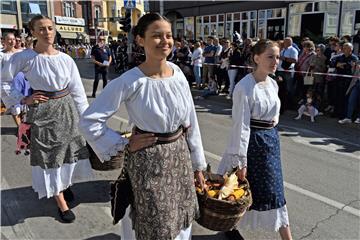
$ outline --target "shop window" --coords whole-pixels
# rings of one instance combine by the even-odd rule
[[[313,12],[313,3],[305,3],[304,13],[305,12]]]
[[[209,25],[205,25],[204,28],[204,32],[203,36],[205,36],[206,37],[210,35],[209,32],[210,32]]]
[[[249,12],[242,12],[241,19],[244,20],[248,20],[249,18],[248,14],[249,16]]]
[[[250,24],[250,37],[252,38],[256,36],[256,21],[251,21]]]
[[[292,15],[294,16],[290,16],[289,22],[288,35],[293,36],[300,36],[301,19],[301,15]]]
[[[259,11],[259,19],[264,19],[265,17],[265,13],[267,13],[263,10]]]
[[[101,10],[100,6],[95,6],[94,8],[95,14],[95,18],[101,18]]]
[[[237,21],[235,20],[239,21],[240,19],[240,13],[234,13],[234,21]]]
[[[202,28],[202,18],[201,16],[197,16],[196,19],[196,39],[199,39],[202,35],[201,28],[202,30],[201,26]]]
[[[257,12],[255,11],[251,11],[250,14],[250,19],[256,19]]]
[[[216,23],[217,21],[217,16],[215,15],[213,15],[210,17],[211,23]]]
[[[219,23],[217,29],[217,37],[219,38],[223,38],[224,36],[224,24],[223,23]]]
[[[74,4],[76,3],[73,2],[63,2],[63,8],[64,16],[69,17],[75,17],[75,8]]]
[[[338,16],[327,13],[326,16],[326,26],[324,28],[324,36],[332,36],[337,34],[337,30]]]
[[[266,18],[267,17],[268,18],[272,18],[273,16],[273,10],[267,10]]]
[[[273,16],[279,18],[282,17],[282,9],[276,9],[274,10],[275,14],[274,15],[276,16]]]
[[[232,13],[227,13],[226,16],[226,20],[228,21],[232,21]]]
[[[220,22],[224,22],[224,16],[225,15],[221,14],[219,15],[218,16],[218,21]]]
[[[1,7],[0,12],[3,13],[16,13],[16,1],[1,1],[0,6]]]
[[[226,35],[225,37],[232,40],[232,32],[233,34],[232,28],[232,24],[233,23],[230,22],[226,23]]]
[[[209,16],[204,16],[203,19],[203,23],[209,23]]]

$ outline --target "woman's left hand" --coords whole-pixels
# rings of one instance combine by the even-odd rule
[[[196,183],[201,189],[203,191],[205,187],[205,179],[203,175],[202,171],[200,171],[196,170],[194,173],[194,178],[195,176]]]

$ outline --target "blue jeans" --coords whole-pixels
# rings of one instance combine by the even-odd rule
[[[201,67],[199,66],[193,66],[193,70],[195,78],[195,80],[197,85],[201,84],[202,81],[201,76]]]
[[[360,80],[357,80],[356,84],[355,85],[351,90],[348,100],[347,112],[347,116],[346,117],[351,119],[354,112],[356,108],[357,104],[360,104]],[[359,111],[357,118],[360,118],[360,113]]]

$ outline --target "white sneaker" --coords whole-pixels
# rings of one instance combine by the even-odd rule
[[[315,121],[314,117],[311,117],[311,122],[315,122]]]
[[[359,124],[360,124],[360,118],[357,118],[354,122],[354,123]]]
[[[351,119],[347,118],[345,118],[343,119],[338,121],[338,123],[343,124],[352,123]]]
[[[302,116],[300,115],[298,115],[298,116],[293,119],[295,120],[300,120]]]

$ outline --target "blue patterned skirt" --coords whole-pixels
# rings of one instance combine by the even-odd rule
[[[284,196],[284,192],[280,153],[280,144],[278,132],[276,128],[268,129],[251,128],[247,157],[247,178],[249,182],[253,197],[253,204],[250,209],[260,211],[264,211],[283,207],[286,203]]]

